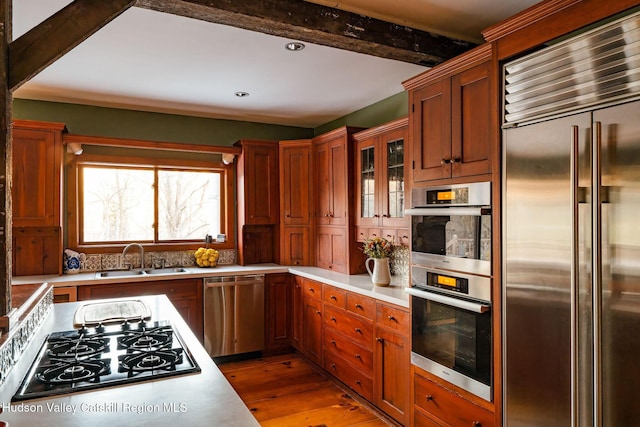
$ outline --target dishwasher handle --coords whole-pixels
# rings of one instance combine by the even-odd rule
[[[223,276],[207,278],[204,279],[204,285],[208,288],[213,288],[225,286],[248,285],[264,284],[264,275],[249,275],[247,276]]]

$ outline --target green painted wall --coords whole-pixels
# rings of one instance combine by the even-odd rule
[[[275,140],[308,138],[313,136],[313,129],[298,127],[265,124],[259,123],[176,115],[63,103],[14,99],[13,108],[13,118],[20,119],[59,122],[66,124],[69,133],[83,135],[188,143],[210,145],[231,145],[241,138]]]
[[[222,145],[231,145],[238,140],[244,138],[274,140],[282,140],[308,138],[319,135],[345,125],[367,128],[379,125],[406,116],[408,111],[408,94],[404,91],[383,100],[313,129],[307,128],[228,120],[128,110],[75,104],[19,99],[14,99],[13,108],[13,118],[20,119],[59,122],[66,123],[69,133],[83,135],[201,144]]]
[[[368,128],[380,125],[408,115],[408,92],[404,91],[371,105],[342,117],[333,121],[320,126],[314,129],[314,135],[320,135],[327,132],[342,126],[350,126]]]

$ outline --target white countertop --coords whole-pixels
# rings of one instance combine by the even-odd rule
[[[91,284],[97,284],[167,280],[185,278],[197,278],[227,275],[284,273],[288,272],[335,286],[350,291],[408,308],[409,304],[409,295],[403,291],[408,285],[408,278],[393,276],[390,286],[386,287],[373,286],[369,274],[348,275],[316,267],[299,267],[283,266],[275,264],[258,264],[245,266],[235,265],[219,265],[214,268],[185,267],[186,272],[167,275],[152,275],[105,278],[96,278],[95,273],[82,273],[69,275],[23,276],[12,278],[12,285],[40,283],[49,282],[55,287],[70,286],[79,286]]]
[[[11,404],[11,399],[29,368],[47,334],[54,331],[73,330],[72,319],[75,309],[83,303],[54,304],[53,308],[0,388],[0,406],[3,410],[0,416],[0,420],[9,422],[11,427],[28,426],[93,426],[152,426],[156,427],[171,426],[201,426],[208,425],[236,427],[260,426],[164,294],[160,296],[138,297],[149,303],[155,320],[170,320],[179,332],[201,369],[200,373],[183,375],[128,385],[124,385],[48,398],[35,399]]]

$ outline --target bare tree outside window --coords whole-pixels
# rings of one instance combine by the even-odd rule
[[[221,172],[207,170],[189,171],[158,167],[119,167],[84,165],[82,169],[83,194],[82,223],[82,241],[86,242],[173,241],[200,240],[207,234],[215,236],[222,231],[221,209],[222,211]],[[157,225],[153,216],[157,209]],[[154,190],[157,186],[157,201]]]
[[[83,170],[83,186],[84,190],[83,199],[83,240],[89,242],[128,241],[126,240],[146,241],[153,240],[153,197],[153,170],[120,169],[116,168],[86,167]]]
[[[175,171],[161,170],[158,173],[158,199],[159,204],[158,233],[159,240],[180,240],[199,239],[208,234],[215,236],[221,231],[220,210],[220,175],[206,172]]]

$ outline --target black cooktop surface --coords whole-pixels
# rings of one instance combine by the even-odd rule
[[[43,343],[40,351],[12,400],[17,401],[41,397],[57,395],[155,379],[190,373],[200,372],[200,368],[178,334],[168,321],[151,322],[135,321],[118,324],[53,333],[49,334]]]

